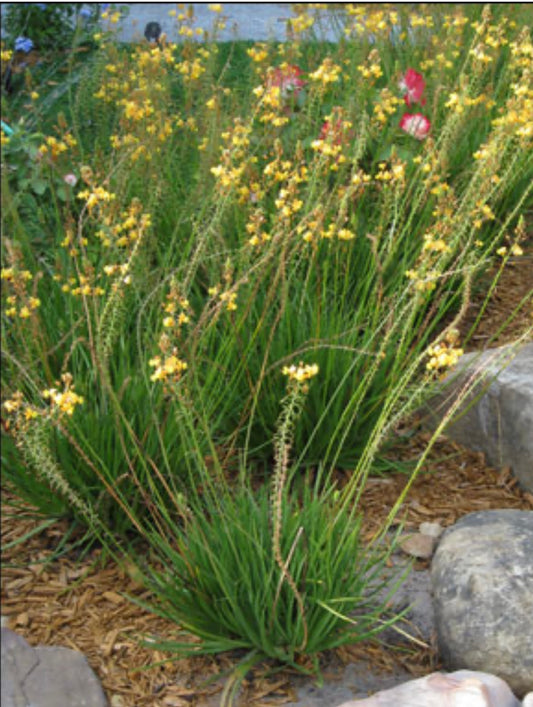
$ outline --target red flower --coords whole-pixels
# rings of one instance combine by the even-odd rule
[[[306,82],[300,77],[303,72],[297,65],[286,65],[285,66],[276,68],[272,73],[269,80],[269,85],[279,87],[282,98],[286,99],[291,96],[296,97],[300,91],[304,88]]]
[[[428,134],[431,128],[431,124],[428,118],[420,113],[412,114],[405,113],[402,117],[399,125],[402,130],[419,140],[423,140]]]
[[[410,67],[401,78],[399,84],[400,89],[406,92],[404,99],[407,105],[409,106],[413,103],[420,103],[421,105],[425,105],[426,101],[422,96],[425,88],[425,82],[422,75]]]
[[[326,140],[331,138],[333,144],[341,144],[342,140],[343,126],[342,120],[338,119],[333,125],[329,121],[325,121],[322,126],[318,139],[322,140]]]

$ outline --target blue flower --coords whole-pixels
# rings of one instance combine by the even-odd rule
[[[91,9],[84,7],[79,11],[80,16],[87,18],[91,17],[92,13]]]
[[[46,10],[47,6],[47,4],[45,3],[35,3],[36,7],[40,9],[41,10]]]
[[[34,45],[33,41],[29,38],[24,37],[20,36],[15,39],[14,48],[15,46],[15,51],[21,51],[25,53],[29,53],[33,49]]]

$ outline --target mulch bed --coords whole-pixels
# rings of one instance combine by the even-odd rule
[[[169,637],[176,633],[175,625],[149,614],[127,600],[122,594],[148,598],[125,567],[102,561],[102,550],[95,549],[81,561],[73,553],[47,562],[67,528],[64,522],[56,523],[41,533],[15,545],[9,544],[35,529],[37,521],[30,509],[24,512],[10,508],[8,494],[4,493],[2,532],[3,561],[1,605],[9,626],[25,637],[33,645],[67,646],[84,653],[103,685],[112,707],[178,707],[211,704],[221,689],[221,683],[214,680],[220,671],[231,667],[236,656],[198,657],[177,660],[154,667],[146,667],[169,657],[141,645],[138,639],[142,634]],[[443,438],[437,442],[430,455],[425,469],[415,481],[399,514],[408,530],[415,530],[422,521],[435,521],[446,527],[468,512],[501,508],[533,509],[533,496],[521,490],[508,469],[498,470],[487,466],[482,455],[467,450]],[[416,676],[438,667],[438,660],[434,646],[401,653],[376,642],[366,643],[342,649],[325,658],[326,669],[334,669],[347,662],[364,659],[371,662],[373,670],[392,670],[401,666]],[[508,317],[518,302],[533,292],[532,254],[514,262],[505,272],[473,342],[474,347],[480,348]],[[362,498],[363,532],[368,538],[380,527],[407,481],[407,475],[391,474],[370,480]],[[278,705],[295,699],[291,672],[287,670],[267,679],[259,669],[244,687],[243,703],[253,705]],[[503,334],[490,342],[491,346],[501,345],[522,335],[533,324],[530,299]],[[420,431],[401,454],[416,458],[424,449],[429,437]],[[470,322],[474,321],[478,304],[474,303],[468,315]]]

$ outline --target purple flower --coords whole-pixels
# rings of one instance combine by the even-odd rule
[[[20,36],[15,39],[14,48],[15,46],[15,51],[20,51],[25,53],[29,53],[33,49],[34,45],[33,41],[29,38],[24,37]]]

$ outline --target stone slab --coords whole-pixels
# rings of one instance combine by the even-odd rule
[[[424,410],[426,422],[433,428],[442,420],[458,392],[468,381],[479,380],[479,385],[463,404],[459,413],[447,427],[445,433],[454,440],[475,451],[482,451],[490,464],[498,468],[509,467],[520,483],[528,492],[533,493],[533,343],[527,343],[518,347],[505,347],[487,350],[481,354],[467,354],[462,356],[455,372],[444,381],[442,390]]]
[[[21,636],[7,628],[1,628],[1,707],[107,707],[107,701],[99,681],[82,654],[67,648],[43,646],[34,648]]]

